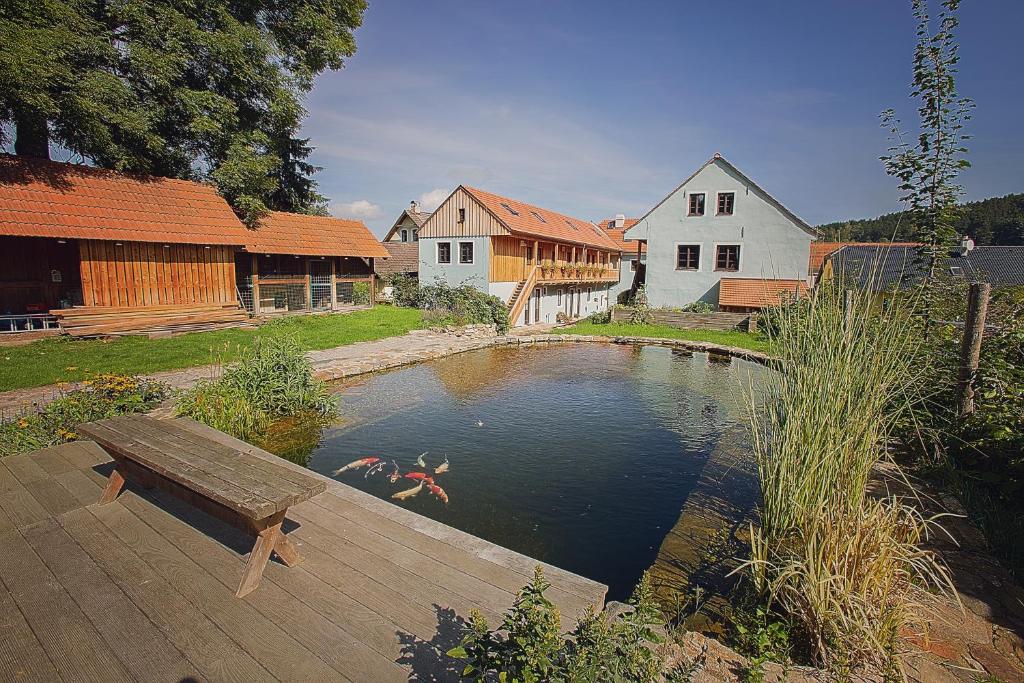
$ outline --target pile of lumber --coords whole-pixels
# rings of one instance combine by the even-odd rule
[[[178,306],[171,305],[132,307],[78,307],[52,310],[51,314],[57,316],[59,325],[63,332],[74,337],[137,335],[163,336],[190,332],[246,326],[250,324],[247,312],[236,304],[202,304],[198,305]]]

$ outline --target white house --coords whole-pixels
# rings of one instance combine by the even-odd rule
[[[775,302],[782,296],[797,295],[806,289],[811,242],[817,237],[817,232],[720,155],[716,154],[624,233],[626,242],[637,240],[647,244],[646,289],[651,306],[682,306],[698,301],[709,302],[723,310],[752,311]]]
[[[593,223],[470,187],[459,186],[424,223],[418,232],[420,284],[427,285],[439,279],[453,286],[469,284],[506,302],[513,326],[555,321],[560,312],[569,318],[576,318],[607,309],[610,303],[610,287],[619,281],[620,246]]]
[[[399,242],[408,243],[417,241],[420,229],[431,213],[421,211],[417,201],[411,201],[409,207],[402,212],[382,241],[387,242]]]

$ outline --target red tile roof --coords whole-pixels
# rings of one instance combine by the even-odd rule
[[[248,251],[255,253],[292,254],[318,256],[337,255],[386,258],[389,253],[361,221],[331,217],[288,213],[274,211],[261,220],[257,230],[251,232],[244,245]]]
[[[827,257],[845,246],[918,246],[920,243],[904,242],[829,242],[817,241],[811,243],[810,248],[809,268],[808,272],[812,275],[819,275]]]
[[[806,283],[801,280],[791,280],[781,279],[769,280],[753,278],[724,278],[720,280],[719,299],[719,306],[758,308],[778,305],[785,294],[791,297],[795,294],[802,297],[807,291]]]
[[[615,219],[607,219],[603,220],[598,224],[619,246],[621,250],[627,254],[635,254],[639,245],[642,253],[647,253],[647,243],[635,240],[625,241],[623,232],[637,223],[639,219],[633,218],[626,218],[622,227],[618,228],[614,228]]]
[[[591,222],[567,216],[563,214],[463,185],[463,189],[483,205],[503,224],[512,232],[552,240],[583,245],[617,252],[622,250],[618,244],[603,231]],[[507,209],[503,204],[508,205],[512,210]]]
[[[375,273],[382,275],[401,273],[417,273],[419,269],[419,247],[418,242],[386,242],[382,244],[390,256],[386,259],[381,259],[374,262]]]
[[[251,232],[238,219],[228,204],[212,186],[189,181],[125,174],[77,165],[0,155],[0,235],[14,236],[236,245],[245,244]]]

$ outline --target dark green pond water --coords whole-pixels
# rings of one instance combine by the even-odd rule
[[[755,364],[653,347],[583,344],[530,348],[480,350],[378,375],[338,389],[342,422],[326,430],[308,466],[327,475],[348,462],[371,455],[396,461],[403,472],[416,470],[415,461],[422,452],[431,469],[447,457],[451,470],[434,477],[450,498],[447,506],[426,491],[396,504],[514,550],[607,584],[610,600],[627,598],[643,571],[654,563],[663,540],[692,494],[711,455],[727,433],[733,442],[744,419],[743,388],[766,370]],[[405,478],[393,485],[383,473],[365,479],[363,469],[338,474],[338,480],[385,499],[415,483]]]

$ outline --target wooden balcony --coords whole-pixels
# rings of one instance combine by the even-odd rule
[[[537,283],[552,284],[564,283],[607,282],[617,282],[620,276],[618,269],[606,267],[596,268],[585,266],[582,269],[563,265],[559,265],[548,268],[542,267],[538,269]]]

